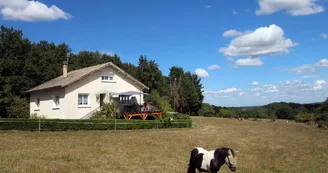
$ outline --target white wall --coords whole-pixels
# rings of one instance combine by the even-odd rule
[[[40,91],[38,91],[30,93],[30,114],[35,113],[46,116],[46,118],[65,118],[66,107],[65,104],[65,90],[62,88],[56,88],[52,89],[51,89]],[[54,105],[53,96],[54,96],[58,94],[60,98],[59,107],[54,109]],[[36,101],[38,97],[40,99],[40,103],[39,110],[36,110]]]
[[[66,95],[65,97],[67,104],[67,110],[65,118],[70,119],[77,119],[81,118],[90,112],[94,110],[99,107],[99,100],[97,103],[96,92],[103,90],[107,90],[118,93],[122,92],[131,91],[136,91],[140,92],[141,89],[139,85],[136,84],[132,81],[128,79],[122,74],[109,66],[101,71],[96,72],[70,85],[65,88]],[[78,93],[89,93],[89,101],[90,105],[86,107],[78,107]],[[101,74],[106,73],[110,73],[108,72],[112,72],[115,74],[114,77],[115,83],[105,82],[101,82]],[[139,104],[143,104],[143,96],[141,96],[141,103],[139,95],[136,95]]]

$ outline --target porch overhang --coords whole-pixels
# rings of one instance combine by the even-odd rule
[[[149,93],[145,93],[136,91],[128,91],[124,92],[118,93],[120,95],[129,95],[127,96],[136,95],[149,95]]]

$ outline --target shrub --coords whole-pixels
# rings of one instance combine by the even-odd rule
[[[92,119],[115,119],[120,117],[120,112],[115,103],[113,102],[107,102],[109,103],[104,103],[102,106],[100,111],[98,111],[94,112],[91,118]]]
[[[315,121],[317,119],[315,115],[316,114],[306,113],[300,113],[295,116],[295,121],[298,122],[304,123],[312,121]]]
[[[163,113],[163,120],[167,120],[170,116],[171,117],[175,120],[190,120],[190,116],[188,114],[184,114],[180,113],[176,114]]]
[[[30,116],[30,119],[45,119],[45,116],[44,115],[40,115],[36,113],[32,113]]]
[[[274,122],[275,121],[277,117],[273,114],[271,114],[270,116],[269,114],[269,119]]]
[[[175,128],[184,128],[191,127],[191,120],[174,120],[170,122],[166,120],[159,121],[149,120],[109,120],[105,119],[99,120],[71,120],[49,119],[5,119],[0,119],[0,130],[25,130],[34,131],[39,129],[39,122],[41,131],[54,131],[77,130],[114,130],[115,128],[119,130],[140,129],[162,128],[166,128],[170,127]]]
[[[176,114],[172,117],[175,119],[180,120],[189,120],[190,118],[191,117],[187,114],[183,114],[179,113],[180,114]]]
[[[161,111],[164,113],[166,113],[172,111],[173,111],[169,102],[170,101],[166,99],[161,97],[157,91],[156,90],[152,90],[150,97],[151,99],[151,104],[152,104],[156,107]]]
[[[8,110],[8,118],[28,118],[29,114],[29,103],[27,99],[16,97],[18,96],[15,96],[12,101],[11,105]]]
[[[210,117],[215,115],[215,111],[213,107],[209,104],[205,103],[203,103],[200,110],[199,110],[198,114],[202,116]]]
[[[221,109],[220,112],[220,117],[228,118],[232,118],[233,117],[233,113],[232,110],[228,109]]]
[[[319,128],[328,129],[328,121],[320,121],[319,120],[318,125]]]

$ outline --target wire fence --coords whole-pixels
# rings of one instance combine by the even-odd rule
[[[122,130],[145,129],[153,129],[176,128],[191,128],[193,123],[189,120],[167,121],[154,120],[144,121],[140,120],[134,121],[121,121],[117,120],[105,121],[62,121],[58,120],[54,121],[41,119],[19,120],[0,120],[0,130],[19,130],[40,131],[38,132],[45,131],[55,131],[78,130]]]

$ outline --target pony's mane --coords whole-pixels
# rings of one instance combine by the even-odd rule
[[[227,152],[230,150],[233,156],[235,156],[235,153],[233,149],[225,147],[220,147],[222,148],[217,148],[215,151],[225,156],[226,156],[230,153]]]

